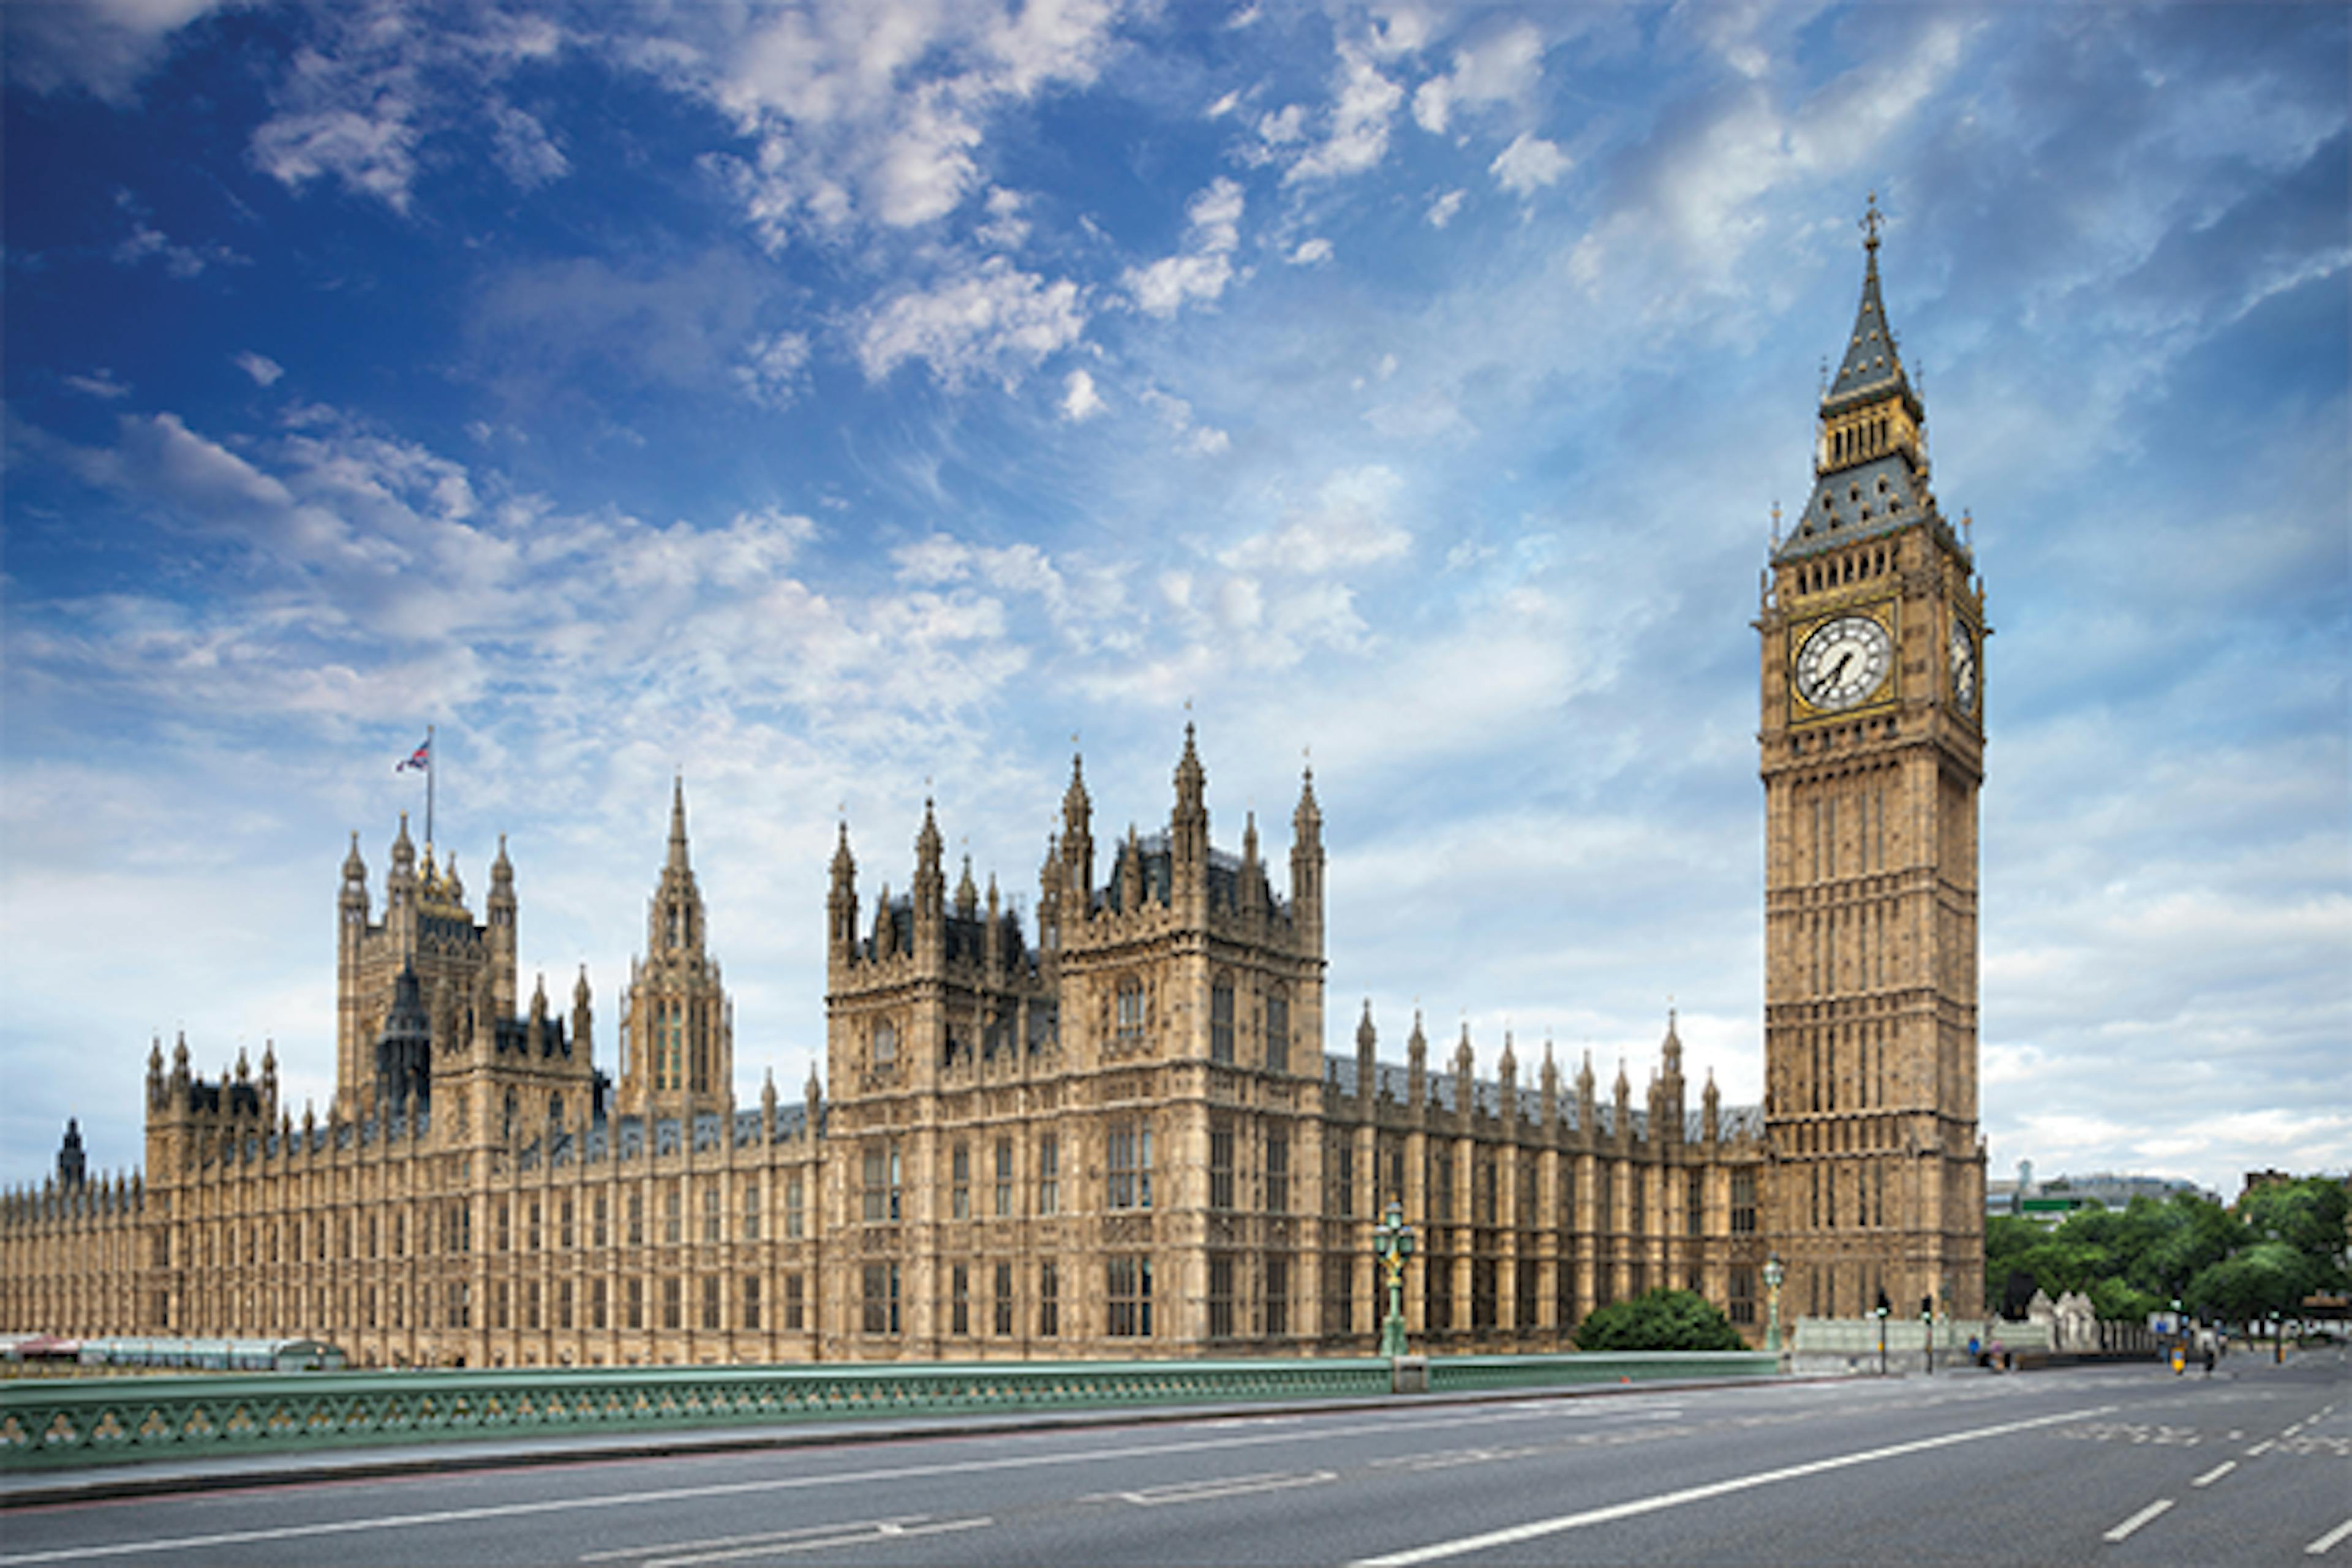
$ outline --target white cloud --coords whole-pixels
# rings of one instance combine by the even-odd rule
[[[1092,374],[1083,368],[1071,371],[1066,381],[1064,395],[1058,405],[1061,418],[1071,423],[1082,423],[1104,412],[1107,406],[1097,391]]]
[[[37,93],[75,87],[119,107],[133,101],[140,80],[166,55],[172,35],[220,6],[223,0],[78,0],[75,4],[26,5],[11,7],[8,17],[7,74]]]
[[[1412,97],[1412,115],[1417,124],[1434,134],[1447,131],[1456,105],[1477,107],[1523,100],[1539,82],[1544,43],[1536,26],[1523,21],[1494,32],[1455,51],[1451,71],[1423,82]]]
[[[1343,41],[1339,47],[1339,64],[1334,75],[1335,91],[1324,139],[1292,163],[1283,176],[1286,184],[1360,174],[1378,165],[1387,151],[1390,122],[1403,96],[1403,89],[1380,71],[1369,49]]]
[[[992,374],[1009,387],[1050,354],[1079,339],[1087,315],[1076,282],[1051,280],[1019,269],[1003,257],[992,257],[976,268],[932,289],[908,289],[868,309],[857,329],[856,352],[868,380],[879,382],[908,359],[921,359],[945,386],[955,387],[975,374]]]
[[[1211,120],[1220,119],[1232,112],[1237,108],[1242,96],[1238,89],[1223,94],[1203,111],[1203,118]]]
[[[498,103],[490,110],[494,132],[492,155],[515,185],[530,191],[562,178],[570,170],[569,161],[538,118],[510,104]]]
[[[803,333],[782,331],[753,340],[744,359],[734,367],[734,374],[749,397],[770,407],[783,407],[796,395],[810,352],[809,339]]]
[[[1328,238],[1318,237],[1303,241],[1289,253],[1286,259],[1292,266],[1311,266],[1328,261],[1333,254],[1333,246]]]
[[[1225,430],[1194,423],[1191,403],[1154,388],[1146,388],[1139,400],[1160,416],[1177,439],[1179,449],[1194,456],[1214,456],[1229,450],[1230,437]]]
[[[63,379],[66,385],[87,395],[108,401],[119,400],[131,395],[131,387],[117,379],[110,368],[100,367],[90,374],[68,374]]]
[[[1461,209],[1467,198],[1467,190],[1457,188],[1446,192],[1433,199],[1425,212],[1425,219],[1430,226],[1442,230],[1446,227]]]
[[[1054,85],[1083,86],[1092,81],[1113,47],[1115,7],[1104,0],[1058,0],[1053,4],[940,5],[930,0],[875,0],[866,5],[778,13],[740,37],[722,29],[709,54],[681,62],[674,51],[649,52],[647,68],[681,77],[729,110],[758,148],[751,160],[720,159],[755,228],[772,248],[784,247],[797,230],[839,233],[864,220],[898,228],[931,224],[957,210],[982,179],[980,155],[992,118]],[[703,58],[729,61],[724,76],[710,81],[698,76]]]
[[[1188,227],[1185,250],[1140,268],[1128,268],[1122,279],[1135,304],[1148,314],[1164,319],[1172,316],[1189,301],[1212,302],[1221,296],[1233,276],[1231,254],[1238,243],[1238,225],[1245,201],[1239,184],[1222,176],[1198,193],[1188,205]]]
[[[283,367],[274,361],[254,351],[242,351],[232,356],[232,363],[250,377],[257,385],[265,388],[273,384],[284,375]]]
[[[985,220],[974,229],[974,238],[985,247],[1009,251],[1018,249],[1029,237],[1033,226],[1025,216],[1027,198],[1022,193],[999,186],[990,190],[983,203]]]
[[[1319,486],[1311,506],[1293,511],[1280,528],[1244,540],[1220,556],[1223,564],[1240,570],[1312,575],[1396,559],[1411,551],[1411,535],[1389,516],[1403,484],[1400,476],[1383,464],[1371,464],[1333,473]]]
[[[1571,160],[1554,143],[1523,132],[1489,165],[1500,187],[1522,197],[1532,195],[1536,190],[1554,184],[1571,165]]]
[[[178,243],[149,222],[146,207],[127,190],[117,190],[114,205],[130,218],[131,233],[114,247],[110,256],[119,266],[134,267],[152,258],[161,260],[169,277],[185,279],[199,276],[211,265],[248,265],[250,259],[220,244],[192,246]]]

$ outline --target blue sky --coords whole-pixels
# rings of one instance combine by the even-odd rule
[[[501,832],[518,866],[524,963],[559,993],[587,965],[605,1063],[681,768],[714,942],[738,1001],[738,1093],[799,1085],[822,1044],[824,862],[845,810],[866,886],[906,882],[927,792],[950,844],[1027,901],[1078,734],[1103,832],[1163,821],[1189,702],[1221,843],[1255,810],[1276,854],[1310,752],[1330,847],[1329,1037],[1339,1047],[1367,997],[1395,1056],[1418,1004],[1438,1034],[1646,1075],[1672,1000],[1692,1062],[1738,1100],[1760,1094],[1760,832],[1754,616],[1773,506],[1802,503],[1821,366],[1853,320],[1865,194],[1885,209],[1885,298],[1926,396],[1939,497],[1969,513],[1991,605],[1984,837],[1983,1122],[1994,1168],[2174,1173],[2232,1192],[2243,1169],[2352,1164],[2352,527],[2347,527],[2347,16],[2339,6],[1369,6],[869,0],[848,5],[91,3],[10,6],[5,40],[5,553],[0,584],[0,1026],[8,1180],[43,1170],[70,1113],[104,1166],[135,1163],[146,1044],[183,1028],[205,1071],[273,1038],[296,1101],[331,1087],[335,870],[356,827],[378,889],[396,816],[421,794],[392,763],[439,726],[439,840],[478,895]]]

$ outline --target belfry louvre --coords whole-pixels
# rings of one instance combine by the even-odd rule
[[[341,869],[337,1096],[324,1119],[281,1106],[274,1052],[215,1082],[193,1075],[185,1039],[149,1058],[145,1173],[127,1180],[84,1176],[78,1142],[44,1189],[10,1195],[0,1226],[0,1319],[12,1330],[161,1334],[302,1334],[344,1344],[358,1365],[532,1365],[1370,1352],[1380,1309],[1369,1233],[1391,1195],[1424,1231],[1407,1304],[1412,1332],[1432,1346],[1554,1349],[1593,1306],[1665,1284],[1701,1289],[1747,1324],[1758,1319],[1759,1112],[1721,1108],[1711,1082],[1689,1110],[1672,1025],[1642,1104],[1623,1075],[1598,1095],[1589,1060],[1565,1083],[1549,1054],[1524,1079],[1510,1040],[1482,1079],[1467,1031],[1433,1071],[1417,1018],[1402,1065],[1378,1062],[1369,1007],[1349,1054],[1325,1054],[1323,828],[1310,775],[1299,792],[1286,879],[1263,860],[1254,822],[1235,855],[1210,847],[1204,771],[1188,728],[1166,831],[1109,845],[1098,882],[1090,798],[1076,763],[1041,872],[1034,940],[991,887],[947,886],[939,826],[926,808],[909,892],[862,905],[845,826],[829,877],[826,1097],[813,1076],[799,1104],[733,1105],[733,1024],[692,871],[681,788],[641,956],[625,994],[618,1079],[597,1070],[585,975],[563,1020],[540,991],[516,1007],[517,889],[503,844],[478,922],[454,872],[398,833],[379,910],[356,841]]]

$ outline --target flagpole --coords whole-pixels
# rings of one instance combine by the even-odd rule
[[[427,805],[425,839],[428,846],[435,842],[434,828],[434,813],[436,759],[433,748],[434,726],[429,723],[426,747]]]

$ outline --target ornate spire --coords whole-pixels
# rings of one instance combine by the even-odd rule
[[[1840,365],[1823,400],[1825,409],[1865,396],[1882,396],[1898,389],[1909,396],[1909,387],[1883,302],[1878,268],[1879,230],[1884,221],[1873,194],[1861,226],[1865,232],[1865,275],[1854,325]]]
[[[1205,774],[1197,752],[1194,723],[1187,721],[1183,750],[1174,775],[1179,813],[1200,808],[1204,796]]]
[[[831,863],[831,877],[836,889],[855,884],[856,862],[850,847],[845,818],[839,823],[836,847]]]
[[[1064,804],[1066,835],[1083,831],[1090,819],[1091,803],[1083,777],[1082,756],[1074,750],[1070,782],[1066,790]]]
[[[1822,392],[1813,489],[1804,510],[1783,534],[1776,523],[1775,561],[1803,556],[1900,529],[1936,516],[1926,448],[1924,407],[1909,380],[1883,301],[1878,263],[1880,216],[1874,196],[1864,219],[1865,272],[1854,322],[1835,374]]]
[[[936,874],[940,868],[942,853],[942,840],[936,823],[933,800],[927,796],[925,804],[925,816],[917,843],[919,868]]]
[[[667,868],[682,871],[690,869],[688,843],[681,773],[674,775],[673,805],[669,829]]]
[[[955,895],[955,910],[960,916],[970,918],[977,913],[979,900],[978,889],[973,878],[971,856],[967,854],[962,857],[962,868]]]
[[[1314,789],[1311,764],[1303,768],[1301,792],[1294,815],[1294,829],[1300,842],[1318,841],[1322,819]]]

